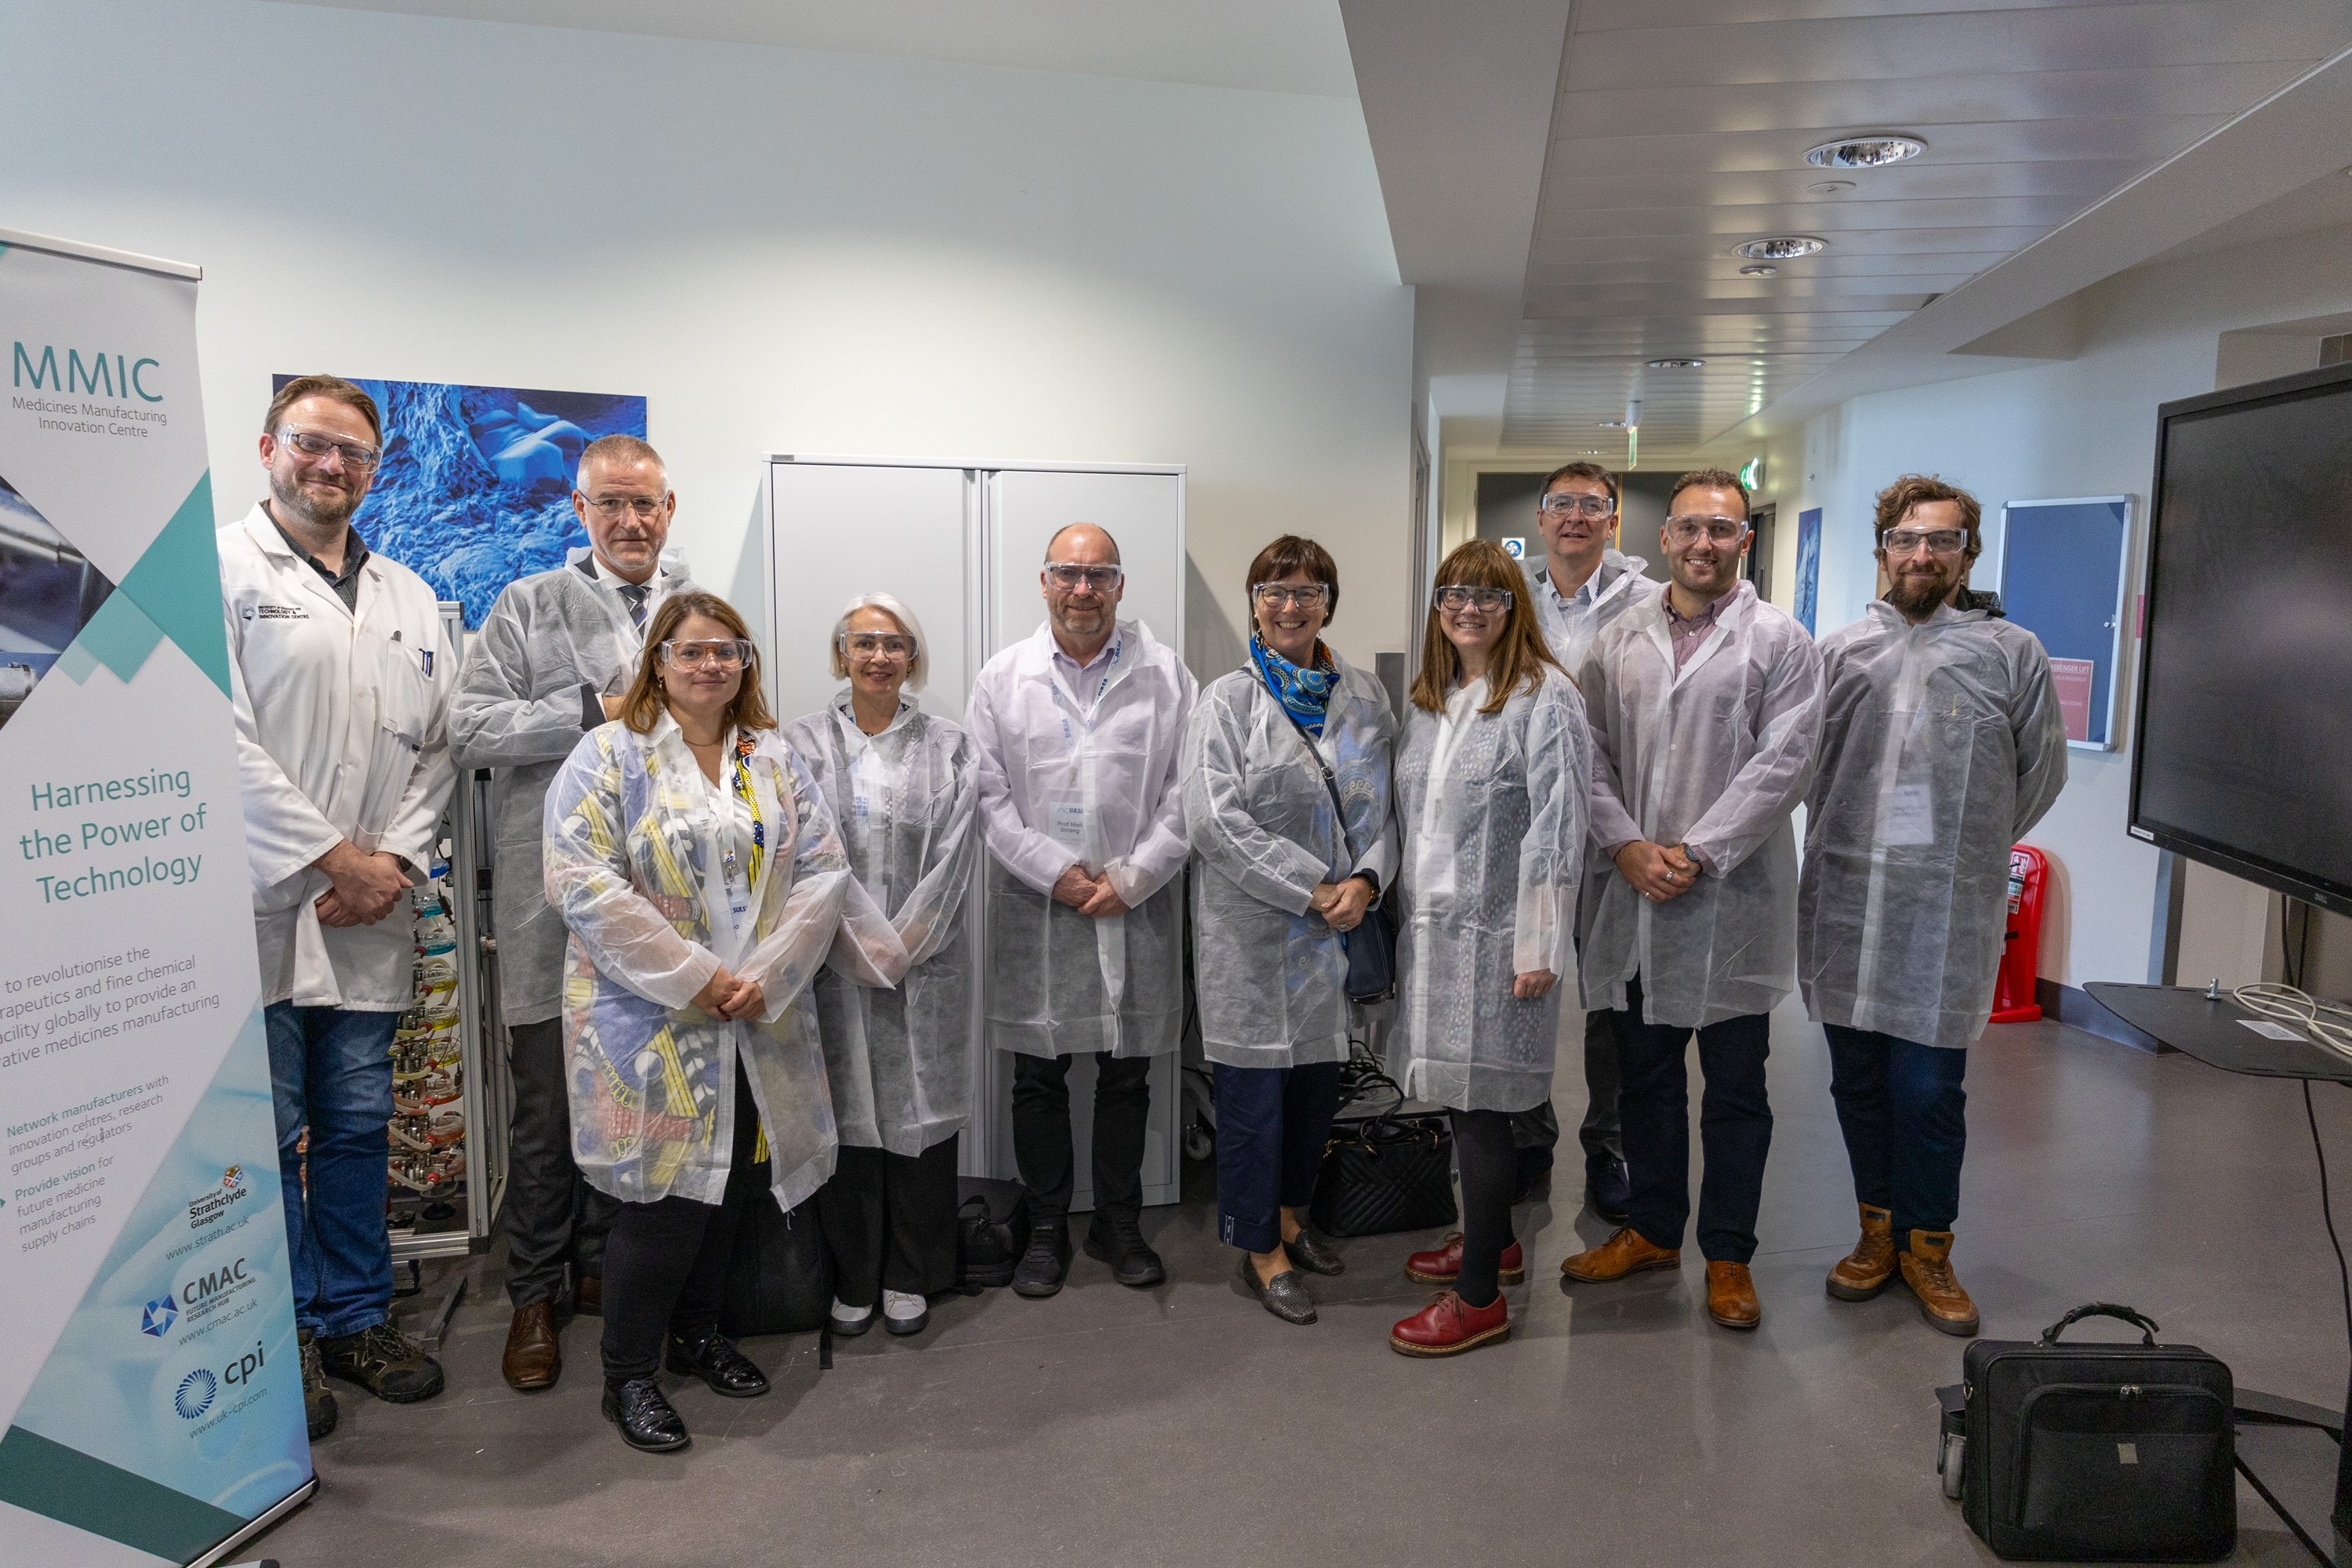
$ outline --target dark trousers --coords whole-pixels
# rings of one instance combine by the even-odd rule
[[[565,1291],[567,1263],[582,1275],[599,1274],[604,1243],[618,1204],[582,1180],[572,1158],[561,1019],[508,1026],[513,1097],[508,1181],[500,1220],[508,1240],[507,1288],[516,1310],[541,1301],[560,1301]]]
[[[1766,1085],[1769,1016],[1755,1014],[1725,1020],[1696,1030],[1704,1084],[1701,1110],[1703,1171],[1696,1232],[1701,1253],[1708,1260],[1748,1264],[1758,1247],[1755,1226],[1773,1124]],[[1631,1226],[1654,1246],[1680,1247],[1690,1215],[1688,1093],[1685,1052],[1692,1029],[1643,1023],[1639,977],[1628,985],[1628,1010],[1612,1013],[1622,1072],[1621,1110],[1625,1153],[1631,1174]]]
[[[929,1147],[917,1157],[866,1147],[840,1146],[835,1173],[817,1193],[818,1215],[835,1268],[835,1299],[862,1309],[877,1305],[883,1289],[922,1297],[950,1290],[961,1282],[958,1240],[960,1133]]]
[[[1623,1158],[1623,1142],[1621,1112],[1621,1066],[1615,1029],[1609,1012],[1597,1010],[1585,1016],[1583,1068],[1589,1102],[1579,1131],[1589,1171],[1597,1160]]]
[[[735,1075],[736,1117],[730,1172],[721,1203],[714,1205],[675,1195],[649,1203],[619,1203],[604,1258],[602,1360],[608,1387],[658,1372],[666,1336],[673,1334],[693,1343],[717,1332],[727,1269],[741,1215],[752,1200],[769,1201],[753,1175],[759,1119],[747,1080],[739,1067]]]
[[[1059,1224],[1066,1219],[1075,1188],[1073,1141],[1067,1079],[1073,1057],[1045,1058],[1015,1053],[1012,1106],[1016,1163],[1029,1193],[1033,1225]],[[1106,1229],[1106,1222],[1138,1219],[1141,1205],[1140,1171],[1149,1118],[1150,1058],[1119,1058],[1097,1052],[1091,1153],[1096,1231]]]
[[[1514,1240],[1510,1204],[1517,1186],[1517,1161],[1512,1132],[1513,1113],[1493,1110],[1449,1110],[1461,1189],[1464,1241],[1461,1268],[1454,1288],[1465,1304],[1481,1309],[1492,1304],[1498,1294],[1500,1257]]]
[[[1311,1203],[1339,1099],[1342,1063],[1328,1062],[1297,1067],[1256,1068],[1214,1064],[1219,1236],[1223,1242],[1260,1255],[1275,1251],[1281,1240],[1280,1209],[1304,1209]]]
[[[1882,1033],[1826,1025],[1832,1068],[1832,1091],[1851,1163],[1859,1203],[1891,1210],[1897,1249],[1907,1250],[1911,1231],[1949,1232],[1957,1217],[1966,1138],[1964,1076],[1969,1050],[1929,1047]]]

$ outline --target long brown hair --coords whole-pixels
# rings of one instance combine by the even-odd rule
[[[747,626],[737,611],[724,600],[707,592],[692,591],[665,598],[648,626],[639,669],[621,705],[620,719],[637,733],[651,733],[667,710],[667,694],[657,675],[661,645],[674,637],[677,627],[690,616],[699,615],[717,621],[751,647],[751,657],[744,667],[740,685],[724,717],[725,721],[745,731],[774,730],[779,727],[765,702],[761,688],[759,652]]]
[[[1496,714],[1521,688],[1540,683],[1542,666],[1561,668],[1544,639],[1529,594],[1530,586],[1517,563],[1497,542],[1475,538],[1448,553],[1437,571],[1436,586],[1498,587],[1513,595],[1509,617],[1491,656],[1488,675],[1489,698],[1480,712]],[[1427,711],[1442,712],[1447,694],[1463,673],[1459,652],[1444,634],[1433,594],[1426,622],[1421,667],[1411,689],[1412,704]]]

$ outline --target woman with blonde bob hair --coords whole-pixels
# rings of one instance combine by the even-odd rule
[[[1450,1110],[1463,1193],[1464,1231],[1406,1262],[1410,1278],[1450,1287],[1426,1309],[1394,1326],[1391,1347],[1410,1356],[1449,1356],[1507,1336],[1510,1320],[1499,1286],[1525,1279],[1524,1255],[1510,1228],[1517,1164],[1509,1118],[1549,1100],[1562,976],[1575,974],[1574,930],[1587,828],[1590,742],[1580,694],[1550,656],[1517,563],[1494,541],[1470,541],[1440,564],[1393,785],[1403,841],[1397,1045],[1406,1092]]]
[[[589,1184],[620,1202],[604,1270],[604,1412],[632,1447],[658,1452],[687,1447],[688,1433],[656,1381],[663,1368],[700,1377],[719,1395],[746,1398],[768,1392],[765,1375],[718,1331],[725,1270],[763,1141],[774,1199],[787,1210],[809,1197],[832,1173],[836,1133],[808,985],[832,943],[849,876],[841,838],[813,775],[784,742],[760,694],[756,652],[740,616],[716,595],[691,591],[665,599],[648,626],[641,665],[616,719],[585,734],[548,788],[544,816],[544,892],[569,927],[562,1019],[575,1160]]]

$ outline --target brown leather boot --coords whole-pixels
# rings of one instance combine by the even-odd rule
[[[1570,1279],[1586,1282],[1609,1282],[1645,1270],[1679,1268],[1679,1249],[1655,1247],[1631,1226],[1620,1228],[1600,1247],[1567,1258],[1561,1265],[1562,1273]]]
[[[539,1391],[553,1386],[561,1374],[562,1356],[551,1301],[541,1300],[520,1309],[514,1313],[501,1363],[502,1373],[509,1385],[520,1392]]]
[[[1874,1298],[1892,1281],[1896,1270],[1891,1212],[1886,1209],[1860,1204],[1861,1237],[1852,1253],[1834,1266],[1826,1279],[1827,1294],[1841,1300],[1860,1301]]]
[[[1717,1260],[1707,1261],[1708,1314],[1718,1325],[1736,1330],[1753,1330],[1760,1324],[1761,1308],[1748,1265]]]
[[[1932,1232],[1912,1229],[1908,1237],[1908,1249],[1898,1256],[1902,1277],[1917,1299],[1923,1317],[1937,1330],[1958,1337],[1974,1337],[1979,1331],[1979,1315],[1970,1298],[1956,1279],[1948,1258],[1954,1239],[1952,1232]]]

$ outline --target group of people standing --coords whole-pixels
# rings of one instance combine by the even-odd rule
[[[1166,1278],[1139,1225],[1150,1066],[1184,1036],[1188,923],[1199,1028],[1215,1081],[1219,1226],[1246,1289],[1287,1322],[1316,1319],[1305,1278],[1345,1266],[1304,1221],[1363,1008],[1349,995],[1349,943],[1396,939],[1386,1047],[1404,1091],[1451,1112],[1464,1228],[1406,1269],[1447,1289],[1391,1331],[1402,1353],[1456,1354],[1509,1332],[1502,1286],[1526,1278],[1510,1208],[1559,1133],[1549,1106],[1563,998],[1584,1006],[1588,1199],[1621,1229],[1561,1267],[1580,1282],[1675,1267],[1689,1214],[1685,1044],[1696,1032],[1705,1081],[1698,1233],[1716,1321],[1752,1329],[1761,1314],[1748,1268],[1768,1146],[1767,1015],[1797,981],[1829,1033],[1863,1235],[1827,1283],[1847,1300],[1905,1279],[1938,1327],[1972,1333],[1976,1312],[1952,1275],[1966,1050],[1990,1013],[2012,844],[2063,784],[2065,737],[2040,645],[1963,586],[1980,542],[1976,502],[1942,481],[1907,477],[1879,499],[1884,598],[1820,646],[1743,581],[1748,497],[1732,475],[1706,469],[1679,482],[1661,539],[1669,581],[1616,550],[1616,481],[1596,464],[1569,464],[1542,487],[1540,564],[1474,540],[1441,564],[1402,725],[1380,683],[1323,641],[1340,595],[1330,553],[1286,534],[1251,563],[1248,663],[1204,687],[1138,621],[1123,620],[1118,543],[1085,522],[1055,534],[1040,572],[1045,623],[981,669],[963,726],[918,707],[928,647],[915,610],[883,593],[859,596],[829,630],[833,701],[782,728],[766,709],[756,639],[665,547],[677,500],[653,447],[609,436],[583,453],[573,501],[592,544],[502,594],[458,673],[426,586],[349,529],[382,455],[380,416],[361,388],[319,376],[289,384],[264,421],[271,497],[221,537],[296,1291],[313,1433],[334,1423],[328,1372],[395,1402],[437,1393],[441,1370],[388,1321],[391,1264],[383,1219],[391,1023],[406,1003],[406,921],[394,921],[459,768],[492,767],[499,993],[517,1095],[505,1222],[514,1314],[502,1370],[519,1390],[556,1382],[565,1310],[601,1310],[604,1412],[633,1447],[673,1450],[690,1439],[657,1381],[666,1369],[739,1398],[766,1392],[765,1375],[719,1331],[720,1292],[740,1216],[763,1187],[788,1211],[813,1198],[835,1264],[835,1333],[922,1331],[929,1296],[956,1284],[957,1138],[971,1111],[974,953],[962,922],[973,878],[986,885],[984,1043],[1012,1054],[1013,1141],[1033,1219],[1013,1289],[1050,1297],[1073,1267],[1070,1068],[1095,1059],[1088,1256],[1137,1289]],[[1801,883],[1790,816],[1810,806]]]

